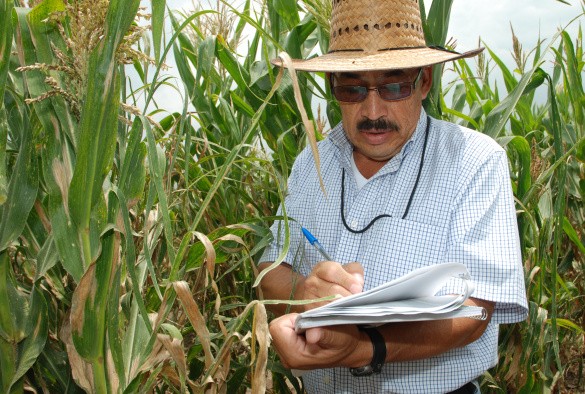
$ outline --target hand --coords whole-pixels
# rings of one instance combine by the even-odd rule
[[[363,290],[364,280],[364,274],[363,267],[358,263],[351,263],[344,265],[330,261],[324,261],[319,263],[315,266],[310,274],[303,282],[303,299],[315,299],[335,295],[346,296],[358,293]],[[311,309],[326,304],[326,302],[307,304],[305,310]]]
[[[297,314],[289,314],[273,320],[270,325],[270,331],[275,348],[283,365],[287,368],[308,370],[306,369],[326,368],[338,366],[355,367],[365,365],[372,360],[372,347],[369,338],[354,325],[349,325],[313,328],[309,329],[303,334],[297,334],[294,325]]]

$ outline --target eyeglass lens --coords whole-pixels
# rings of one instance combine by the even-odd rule
[[[372,88],[377,91],[381,98],[388,101],[398,100],[410,96],[412,84],[409,81],[404,83],[392,83]],[[359,102],[365,100],[368,94],[369,88],[362,86],[335,86],[334,91],[335,96],[339,101],[350,102]]]
[[[422,68],[413,82],[404,82],[384,84],[373,88],[369,88],[365,86],[353,85],[339,85],[333,87],[333,94],[338,101],[345,102],[360,102],[366,99],[370,90],[376,90],[382,99],[388,101],[394,101],[404,99],[410,96],[422,73]]]

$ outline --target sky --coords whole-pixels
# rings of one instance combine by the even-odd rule
[[[482,46],[487,46],[493,51],[513,70],[514,64],[511,54],[512,46],[512,38],[511,25],[525,51],[531,51],[535,46],[539,37],[551,39],[561,27],[566,27],[570,21],[582,13],[585,5],[585,0],[566,0],[570,5],[563,4],[555,0],[454,0],[451,11],[451,20],[448,35],[457,41],[457,51],[462,52],[476,48],[481,37]],[[188,10],[193,9],[193,0],[167,0],[167,6],[174,10]],[[573,23],[568,29],[572,37],[576,39],[579,23],[585,27],[585,17],[581,16],[578,21]],[[180,110],[180,100],[177,104],[177,108],[170,108],[169,104],[174,100],[165,101],[165,109]],[[210,3],[215,4],[217,0],[201,0],[201,3]],[[431,1],[427,0],[424,5],[429,8]],[[168,62],[172,66],[172,58]],[[173,75],[173,68],[169,72]]]
[[[570,21],[583,12],[582,10],[583,0],[569,0],[570,6],[553,0],[455,0],[452,9],[449,35],[457,39],[459,52],[477,47],[479,36],[488,47],[505,60],[511,62],[512,37],[511,26],[523,47],[527,52],[534,48],[539,38],[552,38],[559,28],[567,26]],[[585,17],[581,16],[577,22],[569,26],[568,30],[575,38],[579,21],[583,24]]]

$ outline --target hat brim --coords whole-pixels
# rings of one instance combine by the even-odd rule
[[[480,48],[463,53],[459,53],[427,47],[417,48],[397,49],[367,53],[359,51],[346,51],[334,52],[305,60],[297,59],[292,59],[292,64],[296,70],[318,72],[352,72],[403,69],[424,67],[464,58],[472,57],[482,52],[485,48]],[[272,60],[271,63],[278,66],[283,67],[282,59],[278,58]]]

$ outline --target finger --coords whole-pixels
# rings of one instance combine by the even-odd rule
[[[307,344],[318,344],[322,341],[324,333],[324,330],[319,327],[315,328],[311,328],[309,329],[305,332],[305,336]]]
[[[328,295],[340,294],[344,296],[351,294],[355,292],[360,292],[363,286],[363,279],[358,281],[358,277],[353,275],[355,273],[359,274],[359,269],[355,267],[355,262],[350,268],[351,272],[348,272],[341,264],[333,262],[324,262],[317,264],[311,274],[321,281],[329,283]],[[339,292],[337,287],[330,285],[333,284],[346,291]]]
[[[296,367],[294,362],[295,352],[304,347],[304,336],[296,334],[294,326],[297,314],[286,314],[272,321],[269,326],[270,333],[273,341],[274,348],[278,354],[283,364],[287,368]]]
[[[363,290],[364,282],[364,271],[363,267],[360,263],[356,262],[352,262],[347,264],[343,266],[344,270],[350,274],[356,279],[356,283],[350,287],[350,291],[354,294],[361,292]]]

